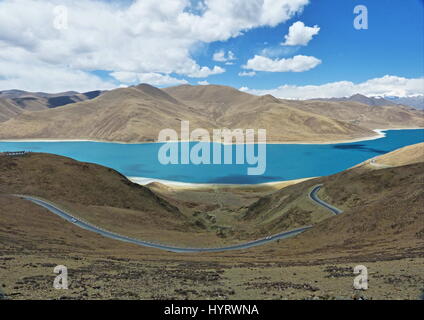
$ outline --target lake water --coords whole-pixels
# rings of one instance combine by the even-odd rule
[[[267,154],[266,171],[262,176],[247,175],[247,168],[253,166],[248,164],[197,165],[191,164],[163,165],[158,161],[158,150],[163,145],[159,143],[145,144],[129,144],[89,142],[0,142],[0,151],[26,151],[51,153],[70,157],[80,161],[96,163],[115,169],[128,177],[140,177],[190,183],[248,184],[262,183],[334,174],[373,157],[384,154],[399,148],[424,141],[424,129],[415,129],[411,130],[388,130],[385,137],[378,139],[351,143],[329,144],[266,144]],[[195,141],[191,145],[196,145]]]

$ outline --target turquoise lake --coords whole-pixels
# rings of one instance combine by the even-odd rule
[[[129,177],[140,177],[191,183],[250,184],[262,183],[334,174],[373,157],[384,154],[399,148],[424,141],[424,129],[414,129],[410,130],[385,130],[386,136],[382,138],[351,143],[327,144],[266,144],[266,171],[262,176],[247,175],[247,168],[253,166],[248,164],[202,164],[198,165],[188,164],[162,165],[158,160],[158,150],[163,145],[159,143],[141,144],[128,144],[93,142],[0,142],[0,151],[26,151],[51,153],[69,157],[81,161],[96,163],[112,168]],[[224,146],[232,148],[235,152],[235,146]],[[193,142],[191,146],[197,143]]]

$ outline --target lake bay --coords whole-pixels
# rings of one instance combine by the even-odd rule
[[[139,177],[189,183],[246,184],[253,184],[329,175],[342,171],[368,159],[387,153],[399,148],[424,141],[424,129],[386,130],[385,137],[373,140],[367,140],[349,143],[325,144],[266,144],[266,172],[262,175],[246,175],[249,164],[186,164],[162,165],[158,159],[158,152],[162,143],[128,144],[82,141],[41,142],[8,142],[0,141],[0,152],[7,151],[27,151],[51,153],[69,157],[81,161],[96,163],[116,170],[128,177]],[[232,147],[235,153],[235,146],[221,145],[222,148]],[[191,147],[198,142],[190,142]]]

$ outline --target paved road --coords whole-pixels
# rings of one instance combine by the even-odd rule
[[[43,207],[66,220],[82,228],[99,234],[103,236],[117,240],[139,245],[173,252],[184,253],[215,252],[229,251],[234,250],[247,249],[256,246],[262,245],[276,240],[288,238],[301,233],[306,230],[311,228],[313,226],[308,226],[280,233],[265,238],[231,246],[212,248],[186,248],[169,246],[157,243],[153,243],[132,238],[117,234],[96,226],[84,221],[79,218],[75,217],[52,204],[42,200],[30,196],[20,195],[16,195],[19,197],[32,202]]]
[[[342,213],[343,211],[329,204],[322,200],[317,196],[317,192],[321,189],[322,185],[322,184],[315,186],[309,194],[309,198],[314,202],[320,205],[329,210],[334,214],[337,215]]]

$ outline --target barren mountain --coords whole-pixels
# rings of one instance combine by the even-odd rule
[[[420,110],[424,110],[424,95],[415,95],[417,96],[405,97],[395,97],[397,96],[390,97],[386,97],[386,101],[387,100],[391,101],[397,104],[407,105]]]
[[[2,124],[0,128],[0,137],[5,138],[45,138],[68,139],[94,139],[114,141],[154,141],[157,137],[160,130],[164,128],[173,128],[179,131],[181,120],[189,120],[198,127],[210,127],[210,123],[202,120],[201,116],[163,91],[148,85],[140,85],[135,87],[117,89],[105,93],[95,99],[43,111],[23,114]]]
[[[36,111],[43,110],[48,108],[46,104],[46,99],[42,98],[32,95],[27,95],[26,91],[12,90],[0,92],[0,122],[3,122],[12,118],[26,111]]]
[[[0,98],[6,99],[10,100],[23,109],[28,110],[39,110],[47,108],[53,108],[69,104],[87,100],[92,99],[102,94],[102,91],[93,91],[82,93],[71,91],[58,93],[30,92],[19,90],[7,90],[5,91],[0,91]]]
[[[368,97],[364,95],[360,94],[356,94],[349,97],[336,98],[322,99],[311,99],[314,100],[328,101],[339,102],[356,102],[370,106],[393,106],[398,104],[380,97]]]
[[[87,139],[128,142],[156,142],[161,129],[171,128],[179,132],[182,120],[190,120],[190,129],[203,128],[210,131],[215,128],[244,129],[266,129],[268,142],[324,142],[362,138],[376,135],[369,129],[377,128],[417,126],[424,116],[419,111],[396,107],[376,107],[372,110],[368,110],[369,106],[351,102],[341,103],[314,101],[297,102],[281,100],[269,95],[263,96],[255,96],[229,87],[212,85],[204,86],[195,86],[185,85],[161,90],[146,84],[133,87],[111,90],[91,100],[75,103],[62,107],[34,112],[27,112],[0,124],[0,139]]]
[[[266,129],[268,141],[276,142],[297,141],[310,141],[314,142],[348,139],[374,135],[371,131],[357,126],[335,120],[328,117],[314,114],[293,108],[284,102],[270,95],[256,96],[242,92],[230,87],[214,85],[198,86],[183,85],[166,89],[165,91],[191,107],[199,110],[219,127],[240,128]]]
[[[289,101],[285,100],[286,103],[301,110],[326,116],[342,121],[357,125],[365,128],[374,129],[406,128],[417,127],[424,127],[424,111],[413,109],[414,108],[399,105],[385,106],[374,106],[352,101],[327,101],[317,100],[295,101]]]
[[[0,91],[0,122],[2,122],[12,118],[21,113],[28,111],[38,111],[50,108],[54,108],[78,102],[92,99],[101,94],[101,91],[93,91],[84,93],[72,92],[74,91],[53,94],[38,92],[28,92],[20,90],[8,90],[4,91]],[[10,112],[12,108],[14,112]]]
[[[22,109],[17,106],[10,101],[6,99],[1,99],[0,97],[0,122],[6,121],[7,120],[21,113]]]

